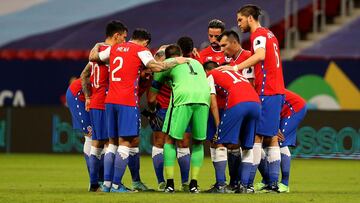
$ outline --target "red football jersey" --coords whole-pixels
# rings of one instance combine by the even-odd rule
[[[106,96],[106,92],[108,88],[109,84],[108,78],[109,76],[109,66],[104,63],[90,62],[91,64],[91,74],[90,78],[91,84],[91,98],[89,108],[92,109],[98,109],[105,110],[105,104],[104,104]],[[104,45],[99,47],[99,53],[110,47],[108,45]]]
[[[172,89],[167,84],[163,84],[160,89],[157,95],[156,99],[161,108],[168,108],[170,100]]]
[[[241,63],[247,59],[252,55],[251,52],[251,51],[243,49],[242,49],[238,57],[233,60],[231,60],[230,65],[236,65]],[[255,78],[254,72],[254,68],[252,67],[248,68],[246,68],[241,71],[242,75],[246,78],[248,79],[253,78]]]
[[[285,99],[281,113],[281,118],[284,118],[290,116],[293,112],[297,113],[298,112],[306,105],[306,101],[300,96],[293,92],[289,90],[285,89]]]
[[[75,80],[70,84],[69,88],[71,92],[73,95],[74,96],[79,98],[79,100],[85,102],[85,97],[82,91],[81,78]]]
[[[208,47],[204,49],[199,53],[200,57],[200,61],[199,62],[203,64],[204,63],[208,61],[213,61],[219,64],[220,65],[224,63],[225,62],[229,62],[229,59],[225,59],[225,56],[223,52],[221,51],[216,51],[210,46],[208,46]]]
[[[250,39],[252,45],[251,47],[251,51],[253,55],[258,48],[265,48],[265,59],[259,63],[255,65],[255,89],[259,95],[269,95],[284,94],[284,82],[283,77],[282,64],[280,56],[280,48],[277,39],[271,31],[263,27],[259,27],[251,34]]]
[[[221,71],[214,69],[207,73],[211,81],[211,76],[213,79],[217,96],[221,97],[226,99],[226,108],[230,108],[235,105],[241,102],[260,102],[259,97],[250,83],[247,79],[240,74],[236,72],[232,71]],[[213,94],[213,89],[212,92]]]
[[[152,55],[150,51],[145,47],[136,44],[130,41],[124,43],[118,44],[112,47],[110,53],[110,58],[109,83],[109,87],[108,94],[106,98],[105,103],[117,104],[129,106],[138,106],[138,92],[139,84],[138,86],[140,70],[142,63],[147,64],[150,60],[154,60]]]

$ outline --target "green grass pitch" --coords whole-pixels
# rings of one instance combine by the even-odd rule
[[[117,202],[157,202],[161,203],[172,202],[181,202],[185,203],[192,202],[222,202],[226,203],[239,202],[349,202],[360,202],[360,161],[350,160],[321,160],[317,159],[309,160],[293,160],[292,165],[291,178],[290,182],[291,186],[291,193],[286,194],[193,194],[178,192],[174,194],[164,194],[159,192],[127,194],[99,193],[91,193],[87,192],[88,180],[84,161],[81,155],[54,155],[32,154],[12,154],[10,155],[0,154],[0,202]],[[141,174],[143,182],[147,183],[151,188],[156,188],[157,184],[150,156],[143,156],[141,159]],[[202,190],[208,189],[210,185],[214,182],[214,174],[212,165],[210,159],[206,158],[200,175],[199,184]],[[131,184],[129,172],[127,170],[124,181],[125,185],[130,186]],[[176,186],[179,186],[180,170],[176,168]]]

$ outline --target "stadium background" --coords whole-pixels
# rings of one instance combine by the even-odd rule
[[[207,24],[210,19],[218,18],[224,21],[227,27],[238,31],[235,19],[235,13],[239,6],[249,2],[260,5],[265,12],[261,20],[263,25],[270,27],[280,41],[283,62],[285,85],[305,98],[311,110],[299,129],[298,146],[294,151],[296,157],[314,157],[360,159],[360,97],[359,86],[360,44],[358,40],[360,23],[359,2],[348,0],[278,0],[274,1],[254,0],[231,1],[201,0],[196,1],[184,0],[180,3],[174,0],[162,1],[153,0],[119,1],[112,0],[102,1],[86,1],[86,7],[81,0],[70,1],[34,0],[28,1],[18,0],[10,2],[1,0],[0,23],[2,29],[0,33],[0,151],[9,153],[14,152],[44,152],[62,153],[82,151],[80,136],[72,133],[69,114],[63,102],[69,79],[73,76],[78,76],[85,65],[89,51],[95,42],[104,40],[104,24],[113,19],[120,19],[128,26],[130,32],[137,27],[144,27],[152,33],[151,49],[155,50],[161,45],[175,42],[180,36],[189,36],[193,38],[197,48],[201,49],[207,45]],[[142,138],[141,151],[148,153],[151,149],[151,129],[144,120],[141,133]],[[239,33],[244,47],[249,49],[249,35]],[[29,142],[35,143],[30,148]]]

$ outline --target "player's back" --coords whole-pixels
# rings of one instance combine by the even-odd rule
[[[205,104],[209,105],[210,90],[206,76],[205,72],[202,65],[196,60],[190,58],[190,62],[178,65],[170,70],[169,75],[171,82],[173,101],[174,105],[179,105],[193,103],[198,103]]]
[[[245,77],[238,73],[233,71],[220,71],[215,69],[208,72],[209,77],[213,77],[217,92],[217,95],[221,97],[226,98],[227,102],[226,108],[229,108],[241,102],[260,102],[257,94],[250,83]]]
[[[261,62],[255,65],[255,87],[259,95],[269,95],[284,94],[284,84],[283,77],[282,64],[280,56],[280,49],[278,41],[274,34],[269,30],[262,27],[258,27],[255,32],[251,34],[252,50],[251,48],[252,54],[259,47],[265,48],[265,59]]]
[[[138,85],[140,70],[142,64],[141,60],[139,56],[139,52],[147,50],[148,49],[144,47],[131,42],[124,42],[126,43],[117,44],[111,48],[110,56],[109,89],[107,97],[105,103],[119,104],[124,105],[133,106],[137,106],[138,100]]]

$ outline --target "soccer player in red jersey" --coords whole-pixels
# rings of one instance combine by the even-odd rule
[[[178,64],[188,61],[182,57],[178,57],[166,62],[156,62],[147,47],[151,40],[151,34],[143,29],[136,29],[133,33],[132,37],[130,41],[112,46],[110,53],[109,88],[108,94],[105,101],[105,107],[107,119],[109,137],[118,139],[119,145],[115,157],[114,170],[114,174],[111,191],[114,192],[131,192],[121,182],[126,167],[130,161],[130,148],[138,148],[139,142],[138,138],[140,127],[140,118],[138,94],[138,83],[141,65],[143,64],[153,71],[161,71],[166,70]],[[137,174],[132,174],[133,180],[140,182],[140,178]],[[139,156],[134,157],[138,160]],[[135,166],[139,169],[139,165]]]
[[[281,182],[279,185],[279,192],[290,192],[289,186],[290,164],[291,159],[291,155],[290,151],[288,147],[296,147],[296,130],[300,123],[304,118],[306,114],[307,109],[306,105],[306,101],[300,96],[293,92],[289,90],[285,89],[285,99],[283,107],[281,113],[280,118],[281,116],[280,125],[280,140],[279,145],[280,143],[281,161],[281,171],[282,175]]]
[[[240,39],[238,35],[235,31],[224,31],[224,33],[218,37],[218,40],[222,50],[227,58],[232,59],[230,64],[234,65],[239,64],[247,59],[251,56],[251,52],[242,48],[240,43]],[[228,161],[229,167],[230,183],[227,188],[227,192],[232,191],[236,191],[238,184],[240,178],[237,170],[241,160],[241,150],[240,145],[227,145],[228,153]],[[252,85],[255,77],[253,67],[249,67],[251,68],[246,68],[242,70],[242,75],[249,80]]]
[[[105,170],[101,176],[105,176],[104,185],[110,185],[112,177],[111,176],[113,169],[113,162],[117,146],[116,147],[117,140],[111,140],[106,149],[105,161],[102,153],[105,145],[109,141],[106,127],[105,104],[106,93],[109,85],[108,76],[109,78],[109,67],[108,63],[100,61],[101,62],[90,62],[83,71],[81,75],[83,89],[86,99],[86,110],[90,112],[90,119],[93,127],[92,142],[90,161],[90,184],[89,191],[97,191],[99,188],[99,179],[98,174],[102,164]],[[127,29],[125,25],[118,21],[112,21],[106,25],[106,38],[104,44],[99,46],[99,52],[100,58],[110,52],[111,47],[119,43],[123,43],[126,39],[127,33]]]
[[[237,18],[238,26],[242,32],[250,32],[251,48],[252,56],[243,62],[232,67],[228,66],[219,67],[222,70],[231,70],[238,71],[248,67],[254,66],[255,76],[255,88],[260,97],[261,103],[261,115],[259,121],[257,122],[256,135],[254,147],[254,169],[256,169],[261,160],[261,151],[263,140],[265,148],[269,169],[269,173],[267,182],[268,184],[264,189],[268,191],[278,192],[278,188],[277,184],[280,167],[280,150],[277,135],[280,118],[280,114],[284,97],[284,85],[282,69],[282,65],[280,57],[279,44],[274,34],[269,29],[260,26],[258,19],[261,14],[261,9],[255,5],[245,5],[237,11]],[[255,176],[256,170],[252,170],[252,176]]]
[[[221,34],[225,29],[225,25],[222,21],[217,19],[214,19],[209,22],[208,27],[208,37],[210,44],[210,45],[201,51],[200,50],[199,56],[200,54],[200,60],[199,60],[202,64],[208,61],[213,61],[219,64],[219,65],[224,63],[225,62],[229,62],[229,60],[225,58],[224,54],[221,50],[221,48],[218,41],[217,42],[217,37],[221,35]]]
[[[229,187],[225,188],[225,173],[224,173],[226,161],[226,148],[213,142],[211,150],[212,159],[214,163],[216,173],[217,181],[215,185],[208,192],[214,193],[231,192],[247,192],[247,183],[249,178],[249,174],[252,167],[252,159],[248,156],[252,157],[252,150],[248,152],[245,147],[243,154],[242,161],[243,168],[239,172],[240,152],[241,149],[240,144],[231,143],[226,145],[229,152],[228,155],[229,168],[230,178],[231,178]],[[241,48],[239,36],[235,31],[226,31],[218,37],[222,50],[226,56],[232,58],[235,62],[240,63],[250,57],[251,53]],[[218,102],[220,97],[227,100],[231,94],[238,96],[247,96],[249,100],[259,101],[258,96],[252,87],[251,82],[250,84],[244,83],[245,86],[238,90],[243,92],[250,87],[249,93],[236,95],[233,89],[229,90],[225,90],[221,85],[214,83],[222,90],[216,97]],[[244,75],[237,73],[235,75],[228,71],[222,73],[228,73],[228,75],[224,74],[216,75],[220,81],[225,80],[227,76],[232,76],[239,75],[244,78],[248,77],[253,78],[252,74],[247,73],[247,69],[245,73],[246,77]],[[240,136],[250,136],[253,140],[255,135],[254,133],[251,135],[244,135],[240,134]],[[224,91],[230,94],[225,96],[221,94]],[[223,114],[225,113],[223,111],[219,117],[225,118]],[[208,135],[208,141],[212,136],[214,135]],[[205,69],[209,69],[206,63]],[[242,177],[237,177],[239,173]],[[212,122],[207,125],[211,126]],[[209,130],[211,133],[213,130]],[[212,72],[211,70],[208,74]]]
[[[82,90],[81,81],[80,77],[71,83],[67,90],[66,95],[66,102],[72,117],[72,121],[73,129],[80,132],[84,135],[85,139],[83,150],[88,172],[90,177],[90,166],[89,161],[92,139],[91,141],[92,128],[89,113],[85,109],[85,97]]]
[[[214,123],[218,126],[217,139],[212,141],[216,144],[214,163],[216,173],[217,182],[213,188],[213,191],[222,192],[225,185],[226,151],[226,146],[231,144],[234,145],[240,144],[242,148],[242,166],[235,169],[241,174],[239,186],[236,192],[243,193],[253,192],[252,190],[248,190],[248,182],[253,163],[253,152],[252,148],[254,143],[255,126],[260,114],[260,101],[258,96],[250,82],[243,76],[239,73],[232,71],[222,71],[215,69],[211,70],[206,70],[211,88],[212,97],[211,102],[211,112],[214,117]],[[220,118],[217,106],[214,107],[217,103],[213,96],[224,98],[226,100],[225,107],[223,114]]]

